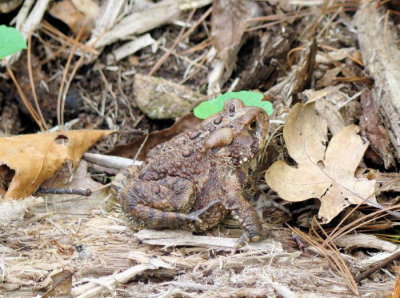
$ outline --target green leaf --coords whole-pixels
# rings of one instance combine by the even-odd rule
[[[265,110],[269,116],[273,113],[273,108],[271,102],[267,101],[262,101],[264,95],[258,92],[244,91],[240,91],[238,92],[229,92],[221,95],[211,100],[202,103],[194,109],[194,115],[201,119],[205,119],[214,114],[222,111],[225,101],[233,98],[237,98],[243,101],[246,106],[257,106]]]
[[[22,49],[26,49],[27,48],[26,43],[22,35],[19,31],[12,27],[8,27],[4,25],[0,25],[0,59],[2,59],[19,51]]]

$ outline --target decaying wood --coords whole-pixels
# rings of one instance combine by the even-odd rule
[[[44,202],[43,198],[33,197],[29,197],[24,200],[20,201],[14,200],[4,201],[0,204],[0,218],[2,219],[0,225],[6,226],[13,220],[21,218],[25,213],[25,211]]]
[[[115,286],[119,283],[124,284],[138,275],[149,269],[155,269],[160,268],[153,265],[136,265],[122,272],[117,274],[113,274],[109,276],[102,277],[96,280],[90,281],[89,283],[76,287],[72,289],[72,295],[80,298],[97,297],[105,290],[113,293]]]
[[[388,26],[388,31],[383,34],[385,18],[384,12],[374,7],[375,1],[363,1],[354,19],[357,29],[358,40],[365,65],[375,82],[373,91],[373,96],[378,104],[383,117],[386,124],[392,133],[389,134],[392,144],[396,151],[396,157],[400,159],[400,148],[399,144],[400,136],[400,72],[400,52],[397,45],[397,37],[392,26]]]
[[[167,247],[184,245],[187,246],[194,246],[215,248],[232,251],[236,246],[237,242],[237,238],[227,238],[203,236],[194,236],[191,232],[185,231],[179,231],[167,230],[163,231],[147,230],[141,230],[134,235],[146,244],[155,245],[159,245]],[[249,243],[247,249],[262,250],[267,250],[275,247],[280,246],[280,243],[275,243],[270,239],[256,243]]]

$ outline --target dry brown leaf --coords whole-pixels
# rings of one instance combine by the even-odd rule
[[[69,26],[69,27],[74,34],[78,34],[81,27],[84,25],[83,38],[90,36],[95,18],[98,16],[100,9],[98,5],[95,1],[91,0],[64,0],[59,2],[55,2],[49,10],[49,12],[53,17],[58,19],[62,21]]]
[[[251,1],[241,0],[215,0],[213,3],[212,26],[213,44],[217,51],[219,56],[224,62],[225,66],[229,69],[233,69],[236,59],[237,54],[243,41],[243,36],[249,24],[248,19],[259,14],[259,8],[257,4]]]
[[[364,142],[358,134],[360,129],[354,125],[349,125],[333,136],[327,148],[327,125],[324,119],[314,113],[314,103],[304,104],[296,104],[288,116],[283,133],[289,155],[298,163],[296,167],[289,166],[285,161],[276,161],[266,172],[265,179],[269,186],[280,195],[283,199],[294,202],[306,200],[312,198],[318,198],[322,201],[319,215],[323,223],[328,223],[346,207],[352,204],[369,203],[375,206],[377,203],[374,195],[375,187],[375,181],[364,178],[355,178],[354,174],[369,144]]]
[[[41,183],[48,179],[65,163],[70,159],[74,168],[76,168],[82,155],[97,141],[103,137],[111,133],[111,131],[101,130],[79,130],[71,131],[24,135],[6,138],[0,138],[0,164],[3,171],[7,170],[14,174],[3,199],[18,198],[22,198],[30,195],[39,187]]]
[[[138,161],[139,160],[144,160],[149,150],[157,145],[167,141],[182,132],[186,130],[191,129],[195,127],[201,123],[200,119],[196,117],[192,113],[184,116],[178,119],[172,126],[162,130],[154,131],[145,136],[143,136],[131,143],[117,146],[111,151],[108,153],[111,155],[115,155],[132,159],[136,157]],[[139,149],[141,151],[138,153]]]

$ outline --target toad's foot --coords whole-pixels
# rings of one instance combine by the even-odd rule
[[[266,238],[268,234],[269,233],[265,230],[262,230],[262,232],[256,231],[245,231],[242,235],[238,240],[233,250],[232,249],[232,254],[234,254],[242,247],[247,243],[252,242],[258,242]]]

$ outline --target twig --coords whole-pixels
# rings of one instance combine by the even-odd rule
[[[400,258],[400,251],[380,262],[361,273],[354,279],[358,282],[359,282],[373,273],[380,269],[381,269],[389,264],[394,261]]]
[[[98,154],[90,153],[84,153],[83,158],[87,161],[109,168],[120,169],[120,170],[130,166],[139,166],[143,163],[140,161],[135,161],[131,159],[115,156]]]
[[[85,196],[89,196],[92,194],[92,190],[88,188],[87,189],[83,189],[63,188],[49,188],[39,187],[36,191],[35,193],[52,194],[69,194]]]

